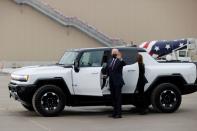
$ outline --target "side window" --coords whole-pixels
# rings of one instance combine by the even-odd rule
[[[123,55],[123,59],[124,59],[127,65],[129,65],[133,64],[137,62],[137,51],[135,50],[125,49],[127,50],[119,50],[121,51]]]
[[[106,63],[106,65],[108,61],[111,57],[111,51],[107,50],[108,51],[104,51],[103,59],[102,60],[102,64]]]
[[[101,51],[92,51],[88,52],[84,52],[80,60],[80,67],[101,67],[102,60],[103,58],[103,53],[105,52]]]
[[[179,51],[179,57],[186,57],[187,56],[187,52],[185,51]]]

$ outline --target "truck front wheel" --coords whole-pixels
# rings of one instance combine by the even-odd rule
[[[155,110],[159,112],[167,113],[171,113],[176,111],[179,107],[181,103],[182,99],[180,90],[174,85],[170,83],[164,83],[159,85],[153,90],[151,98],[151,101],[152,105]]]
[[[62,90],[58,86],[52,85],[44,85],[37,90],[33,96],[33,97],[32,101],[34,110],[40,115],[45,116],[56,116],[60,114],[64,108],[65,106],[65,96]]]

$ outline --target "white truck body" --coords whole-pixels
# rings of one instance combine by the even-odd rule
[[[26,82],[22,82],[14,80],[10,81],[21,85],[29,85],[33,84],[37,81],[38,77],[40,79],[59,77],[62,77],[66,82],[70,92],[74,95],[74,94],[79,95],[88,95],[103,96],[103,94],[110,94],[109,90],[109,86],[104,88],[105,92],[101,90],[101,80],[100,75],[102,67],[95,67],[91,68],[85,67],[81,69],[79,73],[75,73],[72,68],[66,68],[53,65],[55,66],[40,66],[24,67],[17,71],[13,72],[14,75],[24,75],[28,74],[30,79]],[[149,89],[148,88],[151,84],[158,76],[163,75],[181,74],[187,82],[191,84],[195,82],[196,78],[196,68],[195,64],[191,63],[159,63],[155,60],[149,55],[145,52],[139,54],[143,55],[146,73],[145,75],[148,81],[148,82],[145,87],[145,89]],[[125,84],[122,90],[122,93],[134,93],[137,84],[138,76],[139,71],[137,62],[136,64],[130,65],[126,65],[123,69],[123,76],[125,83]]]
[[[38,66],[24,67],[16,71],[11,74],[12,78],[9,85],[10,92],[11,96],[16,97],[25,103],[30,105],[33,101],[32,97],[27,99],[31,101],[29,103],[25,100],[21,100],[25,95],[25,91],[20,94],[15,90],[18,88],[22,90],[31,90],[37,89],[28,95],[33,97],[35,92],[39,91],[39,88],[46,84],[43,84],[44,83],[55,85],[61,87],[63,91],[65,87],[68,91],[65,95],[73,96],[68,99],[73,99],[73,97],[80,97],[80,101],[82,97],[87,97],[86,102],[93,98],[99,98],[103,99],[107,96],[110,96],[110,92],[108,79],[106,79],[106,83],[102,89],[102,87],[104,78],[101,72],[102,66],[95,66],[99,63],[93,63],[94,66],[79,67],[79,71],[75,71],[75,64],[67,66],[60,64],[61,65]],[[133,59],[133,62],[127,64],[123,69],[123,77],[125,84],[122,89],[122,94],[127,97],[135,95],[139,74],[139,69],[138,64],[135,58],[140,53],[143,57],[145,66],[145,76],[148,81],[144,88],[145,92],[151,97],[152,92],[159,84],[166,83],[172,83],[175,85],[180,86],[180,92],[183,94],[188,94],[196,91],[196,69],[196,65],[192,63],[159,63],[146,52],[142,49],[134,48],[121,48],[119,49],[126,52],[131,51],[132,56],[127,60],[129,63],[129,59]],[[97,48],[95,49],[83,49],[78,51],[80,58],[76,57],[74,61],[82,61],[84,53],[98,53],[106,53],[110,54],[111,48]],[[57,84],[62,82],[66,84],[63,86]],[[24,77],[28,79],[26,80],[19,79]],[[92,105],[97,105],[94,101]],[[191,89],[189,88],[186,87],[191,85]],[[94,55],[93,59],[96,59]],[[50,83],[52,79],[53,83]],[[42,84],[38,82],[42,81]],[[128,100],[129,98],[125,98]],[[178,84],[183,83],[180,85]]]

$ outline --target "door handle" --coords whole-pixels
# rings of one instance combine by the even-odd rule
[[[94,74],[98,74],[98,72],[94,72],[90,74],[96,75]]]
[[[132,69],[134,70],[126,70],[129,72],[133,72],[137,70]]]

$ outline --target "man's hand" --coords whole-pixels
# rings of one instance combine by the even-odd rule
[[[117,57],[118,59],[122,60],[122,53],[119,51],[118,50]]]

